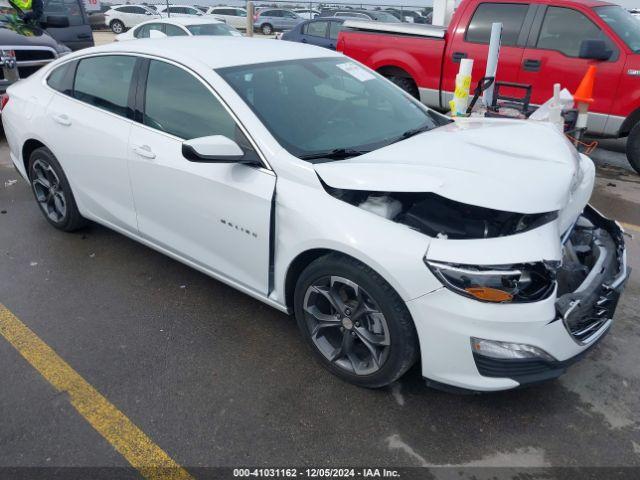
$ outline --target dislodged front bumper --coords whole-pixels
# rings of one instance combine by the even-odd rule
[[[545,300],[528,304],[487,304],[463,297],[444,288],[407,303],[415,320],[420,339],[423,374],[432,384],[453,386],[469,390],[484,391],[508,389],[557,377],[566,371],[567,367],[577,361],[604,336],[610,327],[619,297],[629,273],[622,229],[617,223],[606,218],[588,205],[577,222],[562,240],[568,243],[575,231],[583,234],[591,228],[593,236],[593,258],[589,270],[584,272],[578,284],[571,284],[571,271],[565,279],[559,275],[557,293]],[[547,357],[527,358],[499,358],[476,354],[471,347],[470,338],[477,338],[535,347],[547,353]]]

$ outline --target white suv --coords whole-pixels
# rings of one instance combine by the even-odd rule
[[[185,16],[201,16],[203,15],[202,11],[195,7],[187,5],[157,5],[156,8],[159,13],[164,16],[174,17]]]
[[[116,34],[121,34],[126,30],[148,20],[155,18],[161,18],[161,15],[154,11],[142,5],[115,5],[105,12],[105,24]]]
[[[247,12],[245,8],[223,6],[221,7],[209,7],[206,12],[207,15],[212,15],[216,18],[223,21],[229,25],[237,29],[246,29],[247,25]]]

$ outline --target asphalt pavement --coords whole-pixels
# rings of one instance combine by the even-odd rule
[[[628,239],[629,262],[635,269],[624,294],[609,336],[561,379],[522,390],[475,396],[454,395],[426,388],[417,367],[389,389],[365,390],[346,384],[322,369],[313,359],[300,338],[293,319],[152,250],[96,224],[72,235],[54,230],[43,220],[29,188],[10,164],[4,138],[0,144],[0,303],[106,401],[142,432],[146,438],[197,478],[198,467],[271,466],[362,466],[413,467],[417,466],[496,467],[640,467],[640,370],[637,363],[640,344],[639,308],[640,270],[638,238]],[[61,391],[16,348],[0,335],[0,479],[8,473],[3,467],[128,467],[131,463],[107,431],[82,415],[73,397]],[[625,163],[623,142],[605,142],[593,155],[599,170],[593,202],[602,211],[625,223],[629,233],[640,236],[640,177]],[[136,469],[119,471],[135,479],[140,474]]]

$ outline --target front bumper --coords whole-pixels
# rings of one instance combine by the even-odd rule
[[[423,375],[431,384],[451,386],[471,391],[491,391],[509,389],[557,377],[564,373],[569,365],[576,362],[606,334],[611,325],[618,299],[629,273],[626,263],[626,255],[622,230],[618,224],[604,217],[588,205],[582,215],[597,228],[605,231],[603,244],[597,262],[578,287],[569,292],[562,292],[562,284],[556,290],[556,294],[542,301],[528,304],[488,304],[469,299],[443,288],[406,303],[415,321],[420,341]],[[557,360],[551,362],[543,359],[507,359],[482,356],[472,352],[470,344],[471,337],[530,345],[540,348]]]

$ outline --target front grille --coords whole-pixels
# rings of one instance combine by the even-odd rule
[[[579,304],[573,304],[568,312],[565,312],[565,324],[571,335],[582,343],[586,340],[608,321],[613,318],[619,298],[619,293],[613,290],[608,290],[603,287],[595,294],[587,299],[573,300]]]
[[[55,53],[50,50],[15,50],[15,53],[17,62],[32,61],[51,60],[55,59]]]
[[[18,66],[18,70],[20,78],[22,79],[26,78],[34,73],[42,67],[38,66],[34,66],[24,67]]]
[[[612,221],[605,219],[588,205],[563,245],[563,260],[557,276],[558,286],[558,297],[556,304],[558,319],[562,320],[567,330],[578,344],[587,344],[599,336],[599,332],[612,320],[619,299],[621,288],[612,288],[612,284],[621,273],[624,266],[624,242],[619,228]]]

